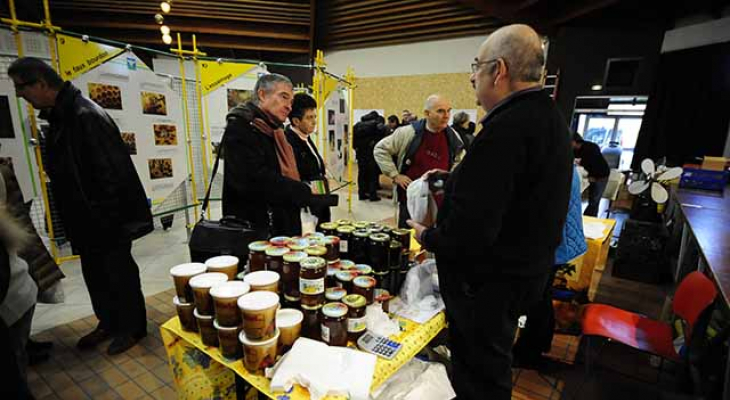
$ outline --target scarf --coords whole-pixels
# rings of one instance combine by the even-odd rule
[[[300,175],[297,166],[293,150],[287,139],[283,129],[281,128],[274,129],[261,118],[255,118],[251,123],[251,125],[258,130],[268,136],[274,139],[275,143],[278,162],[281,170],[281,174],[296,181],[300,181]]]

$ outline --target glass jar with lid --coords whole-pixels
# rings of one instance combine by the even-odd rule
[[[319,225],[319,231],[323,233],[326,236],[331,236],[336,234],[336,229],[337,231],[338,224],[334,222],[326,222]]]
[[[325,260],[320,257],[307,257],[300,262],[299,290],[302,306],[312,306],[324,304],[325,281],[325,277],[327,265]]]
[[[340,238],[337,236],[326,236],[324,239],[324,244],[327,251],[325,258],[329,263],[335,262],[340,260]]]
[[[337,228],[337,235],[340,239],[339,244],[339,251],[340,257],[345,258],[350,258],[350,244],[352,243],[353,233],[356,229],[350,225],[342,225]]]
[[[249,272],[253,272],[265,270],[266,266],[266,250],[270,245],[268,241],[254,241],[248,245],[249,251]]]
[[[370,231],[365,229],[361,229],[353,231],[352,235],[352,239],[349,248],[349,256],[354,262],[359,263],[367,263],[369,258],[368,257],[368,250]]]
[[[365,298],[368,305],[373,304],[374,300],[374,292],[377,282],[375,278],[368,276],[357,276],[353,281],[353,289],[352,293],[361,295]]]
[[[312,305],[311,306],[302,304],[301,307],[304,317],[303,316],[301,336],[315,340],[320,341],[322,340],[321,331],[321,310],[323,306],[322,304]]]
[[[331,346],[339,346],[343,347],[347,346],[348,336],[347,324],[348,308],[344,303],[337,302],[325,304],[322,309],[321,337],[324,342]]]
[[[295,302],[299,301],[300,295],[299,290],[300,262],[309,256],[304,252],[300,251],[298,252],[289,252],[283,256],[282,281],[282,287],[285,298],[290,302]]]
[[[381,233],[375,233],[370,235],[368,249],[368,253],[371,264],[370,264],[374,271],[379,272],[387,271],[389,268],[389,254],[390,238],[388,235]]]
[[[343,302],[348,307],[348,320],[347,324],[348,338],[350,341],[355,342],[365,333],[367,327],[366,324],[366,299],[361,295],[355,294],[351,294],[344,297]]]
[[[290,252],[290,249],[286,247],[270,246],[266,248],[266,270],[273,271],[282,274],[283,266],[283,256],[289,252]]]

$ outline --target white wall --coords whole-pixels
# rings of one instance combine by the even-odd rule
[[[349,65],[353,68],[356,77],[380,77],[410,75],[442,73],[460,73],[469,72],[471,64],[481,43],[486,39],[487,35],[453,39],[420,42],[409,44],[385,46],[370,48],[326,52],[327,71],[340,75],[344,75]]]

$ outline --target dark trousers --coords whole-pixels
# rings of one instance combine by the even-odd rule
[[[139,334],[146,332],[146,312],[144,298],[142,293],[138,267],[131,254],[131,242],[107,244],[100,246],[79,248],[83,276],[89,292],[94,312],[99,322],[99,327],[112,333],[112,335]]]
[[[358,159],[358,194],[361,196],[377,197],[377,191],[379,188],[379,179],[380,171],[378,166],[374,159]]]
[[[514,358],[520,358],[524,360],[533,360],[550,351],[554,335],[555,321],[554,310],[552,300],[552,287],[554,276],[558,266],[555,266],[543,289],[541,298],[535,303],[527,309],[526,315],[527,319],[524,329],[521,330],[519,338],[514,346],[513,352]]]
[[[547,274],[537,277],[523,278],[495,275],[481,280],[478,284],[474,282],[448,283],[446,290],[444,297],[449,324],[449,343],[452,359],[452,384],[459,400],[485,399],[496,400],[510,400],[512,388],[512,346],[519,317],[531,305],[537,301],[542,293],[547,278]],[[453,271],[464,266],[454,265]],[[440,264],[439,270],[446,272]]]
[[[406,222],[410,217],[409,211],[408,211],[406,199],[398,203],[399,208],[398,217],[398,227],[403,228],[410,229]],[[402,189],[397,189],[400,190]]]
[[[607,185],[608,178],[603,178],[590,183],[588,189],[588,205],[585,210],[583,215],[597,217],[599,209],[600,202],[604,191]]]

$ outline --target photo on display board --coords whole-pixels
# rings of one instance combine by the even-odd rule
[[[345,100],[343,99],[339,99],[339,105],[340,113],[345,113]]]
[[[10,105],[8,96],[0,96],[0,138],[15,138],[14,128],[11,115],[10,109]]]
[[[328,140],[329,144],[330,152],[334,152],[335,148],[335,131],[333,130],[329,130]]]
[[[172,162],[172,158],[161,158],[159,159],[148,159],[148,163],[150,176],[150,179],[154,180],[159,179],[169,178],[173,177]]]
[[[123,141],[127,147],[130,155],[137,155],[136,137],[135,133],[129,132],[121,132],[121,136]]]
[[[141,91],[142,108],[144,114],[157,115],[167,115],[166,99],[164,94]]]
[[[178,144],[176,126],[168,124],[154,124],[153,126],[155,141],[155,146],[174,146]]]
[[[335,125],[335,111],[333,110],[327,110],[328,114],[328,125]]]
[[[231,89],[227,89],[227,104],[229,110],[252,99],[253,95],[253,91],[251,90]]]
[[[337,148],[338,158],[341,159],[343,158],[342,139],[337,139]]]
[[[118,86],[98,83],[88,83],[89,98],[103,108],[108,109],[121,110],[123,109],[122,105],[121,90]]]

